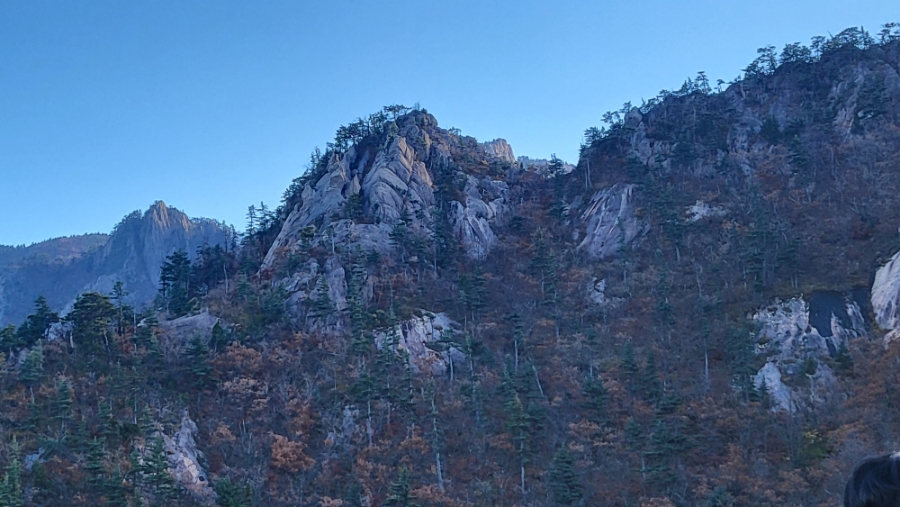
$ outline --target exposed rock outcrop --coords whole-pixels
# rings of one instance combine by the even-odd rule
[[[381,333],[376,336],[376,342],[379,347],[393,347],[392,340],[396,337],[396,352],[408,352],[409,363],[411,370],[415,373],[424,373],[432,375],[444,374],[454,364],[461,364],[465,358],[462,352],[454,346],[447,344],[447,340],[452,340],[453,336],[459,333],[460,325],[443,313],[434,313],[423,311],[421,316],[414,317],[397,325],[393,336],[389,333]],[[445,343],[440,343],[443,337]]]
[[[890,261],[876,271],[871,293],[871,302],[876,322],[884,330],[894,330],[900,327],[900,251],[892,257]]]
[[[171,437],[164,434],[162,436],[165,443],[165,449],[170,465],[170,471],[178,485],[191,493],[195,498],[211,505],[217,496],[210,485],[208,474],[201,464],[203,453],[198,447],[195,438],[198,428],[186,411],[182,415],[180,429]]]
[[[513,152],[512,148],[505,139],[498,138],[492,141],[481,143],[488,155],[512,164],[516,164],[517,160]]]
[[[687,221],[693,223],[706,218],[719,217],[725,216],[726,212],[724,208],[717,206],[711,206],[706,202],[698,200],[695,204],[690,206],[686,209],[687,217]]]
[[[617,183],[611,187],[596,192],[580,218],[580,223],[584,224],[585,235],[577,247],[593,257],[602,259],[610,256],[629,244],[646,231],[646,226],[635,215],[634,211],[633,196],[634,185],[630,184]]]
[[[759,326],[758,339],[758,352],[766,357],[767,363],[756,375],[755,382],[758,388],[765,386],[777,408],[788,411],[793,411],[800,407],[821,404],[838,392],[838,384],[834,372],[827,363],[826,358],[835,357],[848,340],[868,335],[860,304],[851,297],[835,292],[816,292],[807,299],[801,297],[783,301],[777,301],[765,308],[758,310],[752,319]],[[799,386],[807,384],[803,379],[808,380],[808,389],[801,390]]]
[[[395,224],[404,212],[413,217],[428,212],[430,207],[434,205],[434,182],[422,159],[427,160],[432,143],[429,134],[415,125],[406,125],[390,143],[387,149],[378,152],[371,170],[366,174],[362,182],[361,192],[364,197],[364,211],[378,223]],[[419,151],[415,150],[407,140],[407,135],[413,140],[418,140]]]
[[[469,174],[466,181],[464,192],[465,196],[465,202],[454,201],[450,203],[449,217],[454,233],[469,257],[474,259],[483,260],[498,241],[491,225],[501,219],[508,207],[509,186],[504,182],[485,178],[480,180]]]
[[[201,312],[195,315],[189,315],[170,320],[163,320],[159,321],[159,328],[166,338],[182,343],[186,342],[195,336],[206,338],[210,336],[215,325],[219,323],[219,319],[209,313],[207,309],[203,309]]]
[[[389,254],[396,248],[389,236],[396,225],[402,221],[414,236],[426,238],[432,233],[436,200],[435,166],[452,168],[442,176],[466,183],[459,200],[447,195],[443,204],[456,234],[469,256],[482,260],[497,242],[493,224],[502,218],[508,202],[509,190],[505,182],[467,173],[464,166],[475,160],[488,167],[492,159],[507,162],[513,151],[503,139],[479,145],[470,138],[461,137],[439,128],[433,116],[419,110],[397,119],[382,135],[378,143],[371,141],[350,148],[343,155],[333,155],[317,182],[304,185],[298,203],[288,215],[263,264],[263,269],[272,270],[289,255],[309,246],[326,245],[331,240],[348,248]],[[350,219],[344,211],[348,198],[357,194],[362,216]]]
[[[288,305],[293,315],[309,326],[340,326],[338,316],[309,318],[309,310],[316,298],[321,276],[325,277],[336,313],[347,309],[345,275],[349,270],[346,254],[394,258],[414,243],[430,249],[438,223],[444,223],[446,234],[453,234],[469,259],[484,260],[498,243],[497,228],[509,214],[511,189],[505,180],[515,160],[508,143],[500,139],[482,145],[473,139],[439,128],[434,117],[423,111],[413,111],[386,125],[384,131],[366,138],[343,153],[333,154],[316,179],[303,185],[264,260],[261,270],[274,274],[289,294]],[[419,253],[411,253],[400,262],[424,262]],[[298,265],[297,258],[306,260]]]

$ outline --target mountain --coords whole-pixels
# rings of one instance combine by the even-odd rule
[[[157,292],[161,266],[167,255],[181,248],[192,255],[202,245],[225,244],[228,235],[224,226],[211,220],[190,219],[185,214],[158,201],[144,213],[136,211],[125,217],[110,235],[97,234],[54,239],[26,247],[0,248],[0,324],[20,324],[33,309],[34,300],[39,296],[45,296],[53,310],[61,311],[69,307],[80,293],[92,291],[110,293],[116,281],[122,281],[125,289],[130,293],[129,301],[141,308],[152,300]]]
[[[394,105],[338,128],[334,139],[290,186],[276,210],[251,208],[241,247],[216,261],[169,258],[161,304],[128,321],[107,297],[90,293],[74,304],[66,323],[39,341],[53,317],[37,309],[16,332],[0,335],[10,359],[0,374],[4,398],[3,425],[16,439],[2,444],[11,478],[0,483],[0,495],[22,493],[32,504],[121,505],[612,505],[620,506],[835,505],[851,467],[863,457],[897,448],[900,317],[900,25],[887,25],[877,40],[858,28],[778,53],[764,47],[739,81],[714,89],[702,73],[679,89],[605,115],[606,127],[586,129],[578,163],[570,168],[554,157],[542,168],[522,162],[502,138],[483,143],[442,126],[427,110]],[[105,244],[64,265],[115,266],[118,271],[95,269],[81,287],[100,287],[122,274],[128,283],[156,280],[165,255],[191,239],[202,227],[161,205],[125,220]]]

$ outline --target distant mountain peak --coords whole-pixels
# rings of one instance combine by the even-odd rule
[[[110,292],[115,282],[122,281],[133,302],[139,306],[149,303],[156,294],[161,265],[165,258],[177,250],[184,250],[192,256],[201,245],[225,244],[226,232],[219,224],[211,220],[193,219],[177,208],[168,206],[161,200],[153,203],[145,212],[135,211],[123,218],[108,237],[91,237],[90,243],[98,247],[91,249],[41,249],[42,256],[23,263],[4,265],[0,262],[0,325],[8,323],[19,324],[31,309],[33,300],[40,295],[46,296],[55,310],[63,309],[78,295],[86,291]]]

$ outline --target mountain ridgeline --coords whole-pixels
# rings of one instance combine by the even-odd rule
[[[444,127],[426,109],[392,106],[344,127],[285,193],[279,208],[251,207],[239,248],[233,231],[209,221],[194,221],[159,203],[146,213],[128,216],[111,235],[60,244],[58,261],[1,249],[4,319],[22,325],[3,330],[1,455],[5,460],[0,505],[440,506],[591,505],[641,506],[835,505],[851,466],[864,456],[896,449],[900,410],[893,401],[900,346],[900,28],[890,23],[875,38],[859,28],[801,45],[762,49],[740,79],[712,87],[704,74],[641,105],[606,114],[606,127],[587,129],[577,165],[517,157],[502,138],[484,143]],[[128,311],[115,281],[148,306],[139,314]],[[26,295],[29,307],[10,305],[11,294]]]
[[[34,299],[43,295],[57,312],[69,308],[79,294],[94,291],[109,294],[118,280],[130,294],[128,303],[140,307],[148,305],[157,294],[161,265],[167,256],[180,248],[194,255],[202,245],[230,245],[231,232],[226,226],[211,220],[193,220],[177,209],[168,207],[159,200],[145,212],[136,211],[123,218],[110,235],[98,234],[54,239],[26,247],[0,249],[0,325],[20,324],[32,309]]]

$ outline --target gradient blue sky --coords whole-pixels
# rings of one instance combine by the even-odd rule
[[[126,214],[160,199],[193,215],[221,219],[242,228],[247,207],[262,200],[274,207],[290,181],[302,173],[311,150],[331,139],[337,126],[392,103],[422,104],[446,127],[454,126],[481,140],[505,137],[519,156],[548,157],[552,152],[574,163],[583,129],[598,124],[603,112],[678,86],[702,69],[712,79],[734,79],[762,45],[782,45],[860,25],[875,33],[883,22],[900,20],[898,0],[785,0],[445,1],[119,1],[5,0],[0,3],[0,244],[25,244],[57,236],[108,230]]]

